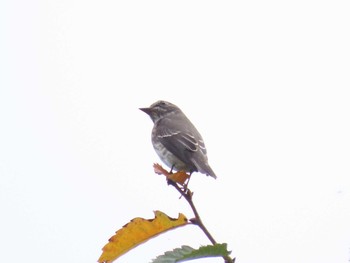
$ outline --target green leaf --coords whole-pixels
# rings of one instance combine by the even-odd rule
[[[221,257],[228,256],[231,252],[227,250],[227,244],[221,244],[202,246],[198,249],[193,248],[185,245],[180,248],[177,248],[172,251],[165,252],[164,255],[159,256],[150,263],[173,263],[186,261],[196,259],[210,257]]]

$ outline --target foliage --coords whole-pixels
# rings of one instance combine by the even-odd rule
[[[141,218],[135,218],[131,220],[131,222],[125,225],[121,229],[117,231],[115,235],[110,238],[108,243],[102,248],[103,252],[98,261],[98,262],[102,263],[108,263],[113,261],[125,253],[139,245],[144,242],[156,236],[169,230],[177,227],[186,225],[188,222],[187,218],[183,214],[179,214],[179,216],[177,219],[171,218],[165,214],[159,211],[155,211],[155,218],[150,220],[145,219]]]
[[[229,255],[231,253],[227,249],[227,244],[217,244],[215,245],[211,245],[203,246],[198,249],[193,248],[188,246],[182,246],[181,248],[177,248],[172,251],[163,253],[164,255],[159,256],[150,263],[173,263],[186,261],[196,259],[208,257],[224,257]]]
[[[165,175],[168,185],[173,186],[189,204],[194,214],[194,218],[188,220],[184,215],[180,213],[177,219],[169,217],[164,213],[160,211],[155,211],[155,219],[135,218],[118,230],[115,235],[110,238],[108,243],[103,247],[103,251],[98,261],[100,263],[111,263],[130,250],[152,238],[167,231],[181,226],[185,226],[191,224],[197,225],[203,232],[212,244],[212,245],[203,246],[198,249],[194,249],[185,245],[172,251],[169,251],[153,260],[152,263],[172,263],[208,257],[222,257],[225,263],[234,263],[235,259],[233,259],[228,255],[232,252],[227,251],[227,244],[218,244],[203,223],[195,206],[192,199],[192,193],[188,187],[189,175],[182,171],[175,173],[168,172],[158,164],[154,164],[154,169],[155,173]]]

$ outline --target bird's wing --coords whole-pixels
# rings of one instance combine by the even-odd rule
[[[187,126],[184,126],[183,123],[178,121],[175,119],[162,118],[162,124],[157,126],[157,131],[156,135],[159,139],[162,144],[171,152],[180,158],[181,160],[186,161],[188,153],[195,153],[197,152],[201,154],[206,155],[206,149],[202,138],[194,126],[189,122],[188,124],[186,121]]]
[[[168,150],[172,153],[178,158],[185,163],[192,167],[194,171],[198,171],[216,178],[216,175],[210,167],[207,161],[207,152],[205,147],[204,142],[200,134],[189,120],[185,121],[183,116],[181,120],[174,118],[171,119],[167,118],[163,118],[157,127],[156,131],[156,135],[158,139],[164,146]]]

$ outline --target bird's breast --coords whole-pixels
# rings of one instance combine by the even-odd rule
[[[188,166],[173,154],[168,150],[166,148],[161,142],[157,141],[153,141],[153,146],[156,152],[162,161],[170,168],[172,168],[177,171],[183,170],[184,171],[188,171],[190,170]]]

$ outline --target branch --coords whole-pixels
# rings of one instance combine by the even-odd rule
[[[213,237],[207,229],[203,223],[197,210],[194,204],[192,198],[193,194],[186,186],[185,188],[181,187],[175,182],[171,180],[168,179],[168,184],[173,186],[186,200],[189,204],[195,216],[196,217],[190,220],[193,224],[194,224],[198,226],[204,233],[213,245],[217,244],[217,243]],[[226,256],[224,257],[225,263],[234,263],[235,261],[235,257],[233,260],[230,256]]]

